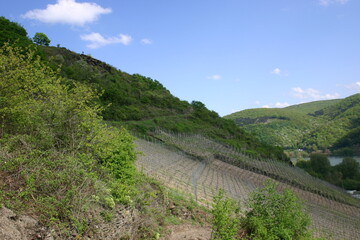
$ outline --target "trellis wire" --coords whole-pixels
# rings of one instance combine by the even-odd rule
[[[351,197],[341,189],[321,180],[314,178],[302,170],[279,161],[268,159],[256,159],[246,155],[244,149],[237,149],[218,143],[200,135],[188,135],[184,134],[180,135],[159,130],[152,137],[146,136],[137,136],[136,144],[139,151],[144,153],[138,157],[137,165],[144,173],[157,178],[170,187],[174,187],[193,194],[195,199],[200,203],[209,204],[216,193],[222,189],[231,197],[243,204],[251,192],[262,185],[268,178],[279,182],[279,189],[290,188],[304,201],[305,207],[313,219],[312,227],[316,236],[325,236],[329,239],[357,239],[360,234],[360,201]]]

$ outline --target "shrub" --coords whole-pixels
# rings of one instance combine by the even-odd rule
[[[239,208],[235,201],[231,199],[224,196],[224,192],[222,189],[218,194],[214,196],[212,213],[213,215],[213,225],[212,240],[230,240],[235,239],[235,236],[237,233],[240,221],[239,216]]]
[[[285,190],[282,194],[277,192],[275,183],[268,181],[264,188],[259,189],[252,194],[248,202],[248,207],[251,209],[246,213],[246,217],[244,220],[244,224],[247,230],[250,234],[251,239],[258,240],[266,239],[269,240],[292,240],[309,238],[309,234],[307,228],[310,223],[310,218],[303,210],[302,204],[293,192],[289,190]]]
[[[96,102],[99,94],[86,85],[61,78],[57,73],[43,63],[34,51],[4,44],[0,51],[0,177],[4,176],[17,184],[13,186],[0,184],[0,204],[17,209],[25,208],[38,216],[42,224],[49,225],[57,225],[58,229],[64,230],[73,228],[77,233],[81,234],[91,227],[91,223],[102,210],[112,210],[117,202],[130,203],[133,192],[135,169],[134,165],[135,153],[132,138],[125,129],[111,128],[104,123],[99,115],[103,108]],[[62,239],[70,239],[67,234],[63,232]]]

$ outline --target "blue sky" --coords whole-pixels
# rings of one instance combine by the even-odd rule
[[[346,97],[360,92],[360,0],[184,0],[17,0],[0,2],[0,15],[19,23],[28,31],[29,36],[33,37],[36,32],[44,32],[51,40],[51,46],[59,45],[79,53],[90,54],[94,57],[130,74],[137,73],[158,80],[177,97],[190,102],[194,100],[203,102],[208,108],[217,112],[222,116],[244,109],[263,107],[281,107],[311,101]]]

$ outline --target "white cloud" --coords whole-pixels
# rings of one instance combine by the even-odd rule
[[[328,5],[336,3],[341,4],[345,4],[350,0],[318,0],[319,4],[322,6],[330,6]]]
[[[271,71],[271,74],[280,75],[281,75],[281,70],[279,68],[275,68],[275,69]]]
[[[262,106],[262,108],[282,108],[290,106],[290,104],[286,102],[280,103],[282,102],[278,102],[274,104],[267,104]]]
[[[132,41],[132,37],[128,35],[121,34],[120,33],[118,37],[106,37],[108,38],[103,37],[100,33],[96,33],[94,32],[89,34],[83,35],[80,36],[82,40],[91,42],[86,46],[89,48],[94,49],[105,46],[111,44],[120,44],[127,45]]]
[[[335,99],[340,97],[340,94],[336,93],[332,94],[323,94],[319,91],[313,88],[303,89],[299,87],[296,87],[292,89],[292,95],[293,97],[305,100],[313,101],[320,100],[324,100]]]
[[[360,81],[346,85],[339,85],[342,86],[348,89],[356,91],[360,91]]]
[[[153,43],[152,40],[144,38],[144,39],[141,40],[141,43],[145,45],[151,45]]]
[[[219,80],[223,78],[221,77],[223,76],[217,74],[207,77],[207,79],[215,80]]]
[[[241,111],[242,110],[235,109],[231,109],[230,114]]]
[[[276,68],[274,69],[269,73],[280,76],[286,76],[284,77],[288,76],[288,74],[284,72],[284,71],[279,68]]]
[[[96,21],[101,14],[107,14],[112,12],[111,8],[104,8],[100,6],[95,3],[85,2],[79,3],[74,0],[58,0],[56,4],[48,4],[46,9],[37,9],[31,10],[22,15],[23,18],[33,19],[38,20],[42,22],[49,23],[61,23],[80,26]]]
[[[290,106],[290,104],[286,102],[280,103],[282,102],[277,102],[275,105],[276,108],[282,108]]]

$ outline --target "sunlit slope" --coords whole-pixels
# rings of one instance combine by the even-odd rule
[[[300,111],[290,109],[266,108],[260,108],[258,109],[249,109],[226,116],[225,118],[230,119],[250,133],[259,138],[261,142],[269,143],[286,148],[298,148],[301,146],[303,137],[323,124],[324,120],[316,118]]]
[[[230,196],[242,204],[254,190],[259,187],[267,180],[278,181],[280,189],[290,188],[304,201],[306,208],[312,218],[313,223],[314,235],[324,237],[328,239],[357,239],[359,233],[360,201],[351,197],[338,188],[323,181],[314,178],[302,170],[285,163],[268,159],[252,159],[240,150],[228,147],[198,135],[176,135],[160,131],[149,141],[139,139],[135,140],[138,149],[142,153],[137,162],[137,166],[147,175],[155,177],[168,186],[179,189],[194,196],[201,203],[210,206],[213,196],[222,188],[228,196]]]
[[[356,94],[344,99],[340,99],[314,102],[296,105],[280,109],[276,108],[270,109],[250,109],[231,114],[224,117],[234,121],[238,125],[248,132],[255,135],[264,143],[272,143],[280,147],[291,149],[302,148],[310,151],[321,149],[331,149],[338,152],[343,148],[349,149],[355,154],[358,142],[356,138],[358,130],[357,129],[360,125],[360,94]]]
[[[340,102],[342,100],[340,99],[332,99],[334,100],[329,100],[317,101],[299,104],[290,106],[284,109],[293,110],[297,112],[300,112],[304,114],[313,114],[318,111],[336,104]]]

